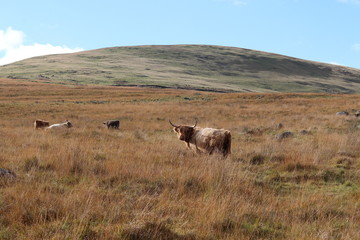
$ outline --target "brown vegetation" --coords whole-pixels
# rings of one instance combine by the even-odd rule
[[[168,88],[222,92],[264,92],[273,93],[277,92],[310,93],[337,93],[360,94],[360,70],[338,65],[309,61],[271,53],[231,47],[204,45],[153,45],[151,46],[139,46],[106,48],[67,54],[59,54],[43,56],[27,59],[7,65],[0,66],[0,78],[21,79],[35,80],[40,78],[43,82],[76,85],[74,84],[88,85],[139,86],[159,88]]]
[[[360,234],[360,138],[359,119],[354,116],[337,116],[335,112],[359,109],[360,95],[298,94],[226,94],[189,91],[106,87],[74,87],[0,79],[0,168],[8,169],[16,174],[15,180],[7,181],[0,179],[0,239],[246,239],[357,239]],[[232,136],[232,155],[225,160],[218,156],[197,155],[187,149],[177,138],[167,120],[191,124],[197,119],[199,126],[230,129]],[[33,121],[38,118],[54,123],[69,119],[73,124],[73,128],[54,132],[34,130]],[[120,129],[109,130],[101,124],[108,119],[119,119],[121,123]],[[292,131],[294,135],[281,141],[276,140],[275,136],[285,131]],[[280,123],[284,126],[280,129],[276,127]],[[307,134],[301,134],[301,130],[307,130]]]

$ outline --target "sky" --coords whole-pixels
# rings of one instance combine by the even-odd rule
[[[303,59],[347,66],[360,69],[360,0],[100,0],[32,0],[13,0],[2,2],[0,10],[0,66],[29,57],[51,54],[68,53],[108,47],[146,45],[202,44],[237,47],[270,52]]]

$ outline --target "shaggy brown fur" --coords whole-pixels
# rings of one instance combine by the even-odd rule
[[[226,158],[231,152],[231,135],[230,131],[222,129],[206,128],[202,128],[196,127],[196,123],[194,126],[190,126],[176,125],[171,123],[170,120],[170,124],[175,127],[173,129],[178,135],[179,140],[184,141],[189,149],[191,149],[190,144],[194,145],[196,152],[200,153],[201,152],[205,152],[211,155],[215,152],[220,153]]]

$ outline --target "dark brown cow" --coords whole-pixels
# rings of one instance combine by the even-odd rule
[[[49,125],[49,122],[42,120],[38,120],[38,119],[34,121],[34,128],[37,129],[46,128],[44,127],[49,127],[50,123]]]
[[[220,153],[226,158],[231,152],[231,135],[230,131],[224,129],[204,128],[196,127],[197,123],[193,126],[175,125],[169,120],[170,124],[174,127],[173,129],[178,135],[179,140],[184,141],[189,149],[191,149],[190,144],[195,145],[196,152],[200,153],[201,152],[205,152],[211,154],[215,152]]]
[[[107,126],[108,130],[110,128],[119,129],[120,123],[120,121],[118,120],[109,120],[105,122],[102,123]]]

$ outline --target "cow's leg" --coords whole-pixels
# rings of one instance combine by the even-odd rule
[[[209,147],[208,150],[209,155],[212,155],[214,152],[215,148],[213,147]]]
[[[197,143],[193,143],[195,147],[195,151],[197,154],[201,154],[202,152],[198,147],[196,144]],[[186,144],[188,148],[192,150],[192,149],[189,142],[185,142],[185,144]]]
[[[197,146],[198,145],[195,145],[196,149],[196,153],[199,154],[203,153],[202,152]]]
[[[198,148],[197,144],[196,139],[194,143],[193,143],[195,146],[195,150],[197,154],[201,154],[203,152]]]

